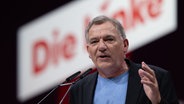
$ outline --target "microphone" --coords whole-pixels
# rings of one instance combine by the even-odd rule
[[[63,83],[64,83],[68,82],[72,80],[76,77],[82,72],[80,71],[77,72],[73,74],[67,78],[66,79]]]
[[[88,75],[92,70],[92,68],[89,68],[89,69],[84,72],[84,73],[80,75],[79,79],[76,81],[74,82],[80,81],[78,80],[82,79]]]
[[[70,85],[74,83],[63,84],[72,80],[76,77],[82,72],[80,71],[77,72],[73,74],[67,78],[65,80],[63,83],[58,85],[49,92],[45,97],[40,100],[37,104],[39,104],[45,99],[55,90],[60,86]]]
[[[89,69],[84,72],[84,73],[80,75],[78,79],[72,83],[67,83],[70,84],[74,84],[88,75],[92,70],[92,68],[89,68]],[[62,99],[61,99],[59,104],[61,104],[68,93],[71,88],[71,85],[66,92]]]

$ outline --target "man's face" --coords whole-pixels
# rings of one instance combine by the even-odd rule
[[[93,25],[89,31],[89,36],[88,40],[89,40],[87,44],[87,50],[89,54],[90,57],[96,66],[97,68],[104,69],[108,69],[121,68],[121,65],[124,60],[126,52],[127,52],[128,46],[128,41],[127,39],[123,39],[119,34],[114,26],[109,22],[105,22],[105,23],[98,25]]]

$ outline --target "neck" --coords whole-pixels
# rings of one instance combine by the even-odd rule
[[[125,65],[124,63],[121,68],[116,68],[102,69],[98,69],[99,75],[105,78],[112,78],[120,75],[126,72],[127,70],[128,72],[128,66],[125,61]]]

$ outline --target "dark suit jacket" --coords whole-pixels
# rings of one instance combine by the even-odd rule
[[[126,98],[126,104],[151,104],[150,100],[147,97],[145,93],[142,85],[140,82],[140,76],[138,75],[138,71],[141,67],[141,65],[139,64],[134,63],[131,61],[126,59],[126,61],[129,66],[129,73],[128,86]],[[98,72],[94,72],[78,82],[71,87],[70,94],[70,104],[93,104],[94,93],[97,81]],[[162,68],[151,65],[149,65],[155,72],[157,80],[158,80],[159,89],[161,94],[161,104],[179,104],[178,101],[173,84],[169,74],[166,70],[162,69]]]

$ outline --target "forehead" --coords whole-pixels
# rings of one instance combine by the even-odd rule
[[[109,32],[117,32],[117,31],[114,25],[110,22],[105,22],[101,24],[95,24],[90,28],[89,33],[90,34],[102,32],[104,31]]]

